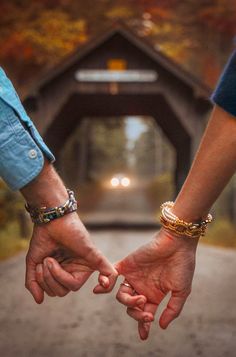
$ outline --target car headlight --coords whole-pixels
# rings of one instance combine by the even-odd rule
[[[113,177],[110,182],[112,187],[118,187],[120,182],[119,183],[119,179],[117,177]]]
[[[128,187],[130,184],[130,179],[127,177],[125,177],[121,179],[121,185],[124,187]]]

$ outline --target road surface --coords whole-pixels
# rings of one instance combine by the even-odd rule
[[[84,215],[81,215],[86,226],[98,228],[106,226],[107,227],[138,227],[158,227],[158,224],[156,214],[147,199],[144,188],[135,186],[130,188],[120,189],[106,189],[100,201],[96,206],[95,209]]]
[[[114,293],[104,296],[95,296],[90,292],[95,283],[96,277],[92,278],[81,292],[72,294],[64,298],[46,299],[45,303],[40,306],[36,305],[24,287],[24,253],[0,264],[0,357],[7,357],[118,357],[198,357],[236,357],[236,252],[232,250],[224,250],[201,245],[198,252],[197,269],[192,293],[181,316],[166,331],[162,331],[157,324],[153,326],[149,340],[142,343],[138,338],[136,330],[136,323],[127,316],[123,307],[114,300]],[[150,239],[152,232],[99,231],[93,233],[94,241],[112,261],[116,261],[142,243]]]

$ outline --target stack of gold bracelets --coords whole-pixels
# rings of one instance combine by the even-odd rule
[[[205,235],[206,230],[208,223],[211,223],[213,219],[211,214],[208,214],[206,219],[202,220],[198,222],[184,222],[186,221],[180,219],[175,215],[171,212],[171,210],[174,206],[174,202],[169,201],[164,203],[161,206],[161,212],[160,221],[164,228],[180,236],[187,236],[193,238],[198,238]]]

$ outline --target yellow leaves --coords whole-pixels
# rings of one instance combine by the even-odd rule
[[[118,19],[120,18],[125,19],[129,18],[133,15],[133,11],[128,7],[122,6],[117,6],[119,7],[114,7],[108,11],[106,12],[106,16],[110,19]]]
[[[115,1],[107,0],[96,1],[88,0],[32,1],[15,1],[1,0],[0,9],[1,16],[0,21],[0,61],[5,65],[11,67],[19,73],[29,70],[30,76],[35,73],[39,74],[41,69],[52,66],[61,61],[63,57],[68,55],[91,37],[96,35],[117,19],[122,19],[141,36],[150,40],[165,53],[183,64],[192,63],[194,74],[196,65],[199,69],[203,60],[208,55],[216,57],[219,63],[223,63],[222,58],[231,44],[231,40],[236,32],[236,0],[219,0],[197,1],[191,0],[184,2],[173,0],[119,0]],[[197,48],[198,54],[198,60],[194,53]],[[216,75],[212,74],[208,77],[212,78]]]
[[[161,51],[179,63],[183,63],[187,58],[189,54],[189,50],[196,48],[196,44],[193,38],[186,37],[186,36],[183,30],[183,27],[178,24],[170,22],[165,22],[163,23],[155,24],[152,29],[151,35],[156,49]]]
[[[28,28],[23,29],[22,32],[26,43],[32,44],[37,54],[37,62],[42,64],[46,62],[52,64],[56,63],[61,58],[73,51],[75,47],[87,40],[86,29],[86,25],[84,20],[71,20],[67,14],[57,10],[47,10],[42,12],[37,19],[29,24]]]
[[[163,36],[167,34],[169,34],[173,31],[173,27],[170,23],[166,22],[167,23],[159,24],[154,24],[154,26],[152,28],[152,35],[159,35]]]
[[[183,60],[184,62],[188,57],[189,54],[187,50],[186,52],[186,48],[183,43],[177,42],[166,42],[158,46],[159,51],[160,50],[175,61],[183,64]]]
[[[33,59],[38,64],[44,65],[42,64],[52,65],[58,62],[63,57],[67,55],[75,49],[79,44],[84,43],[87,39],[86,24],[85,20],[80,19],[72,20],[69,15],[59,10],[45,10],[40,13],[39,16],[35,17],[28,22],[26,27],[24,23],[18,25],[16,30],[10,34],[4,46],[4,51],[6,56],[13,56],[18,54],[26,60]]]

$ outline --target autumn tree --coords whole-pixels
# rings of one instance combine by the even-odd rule
[[[1,63],[15,79],[20,89],[27,88],[30,81],[35,79],[69,55],[80,46],[106,28],[115,21],[121,20],[128,24],[138,35],[143,37],[157,49],[162,51],[205,82],[213,86],[226,59],[232,48],[232,40],[236,32],[236,4],[234,0],[190,0],[182,2],[175,0],[102,0],[98,1],[90,0],[44,0],[40,1],[32,0],[0,0],[0,31],[1,35],[0,40],[1,47],[0,54]]]

